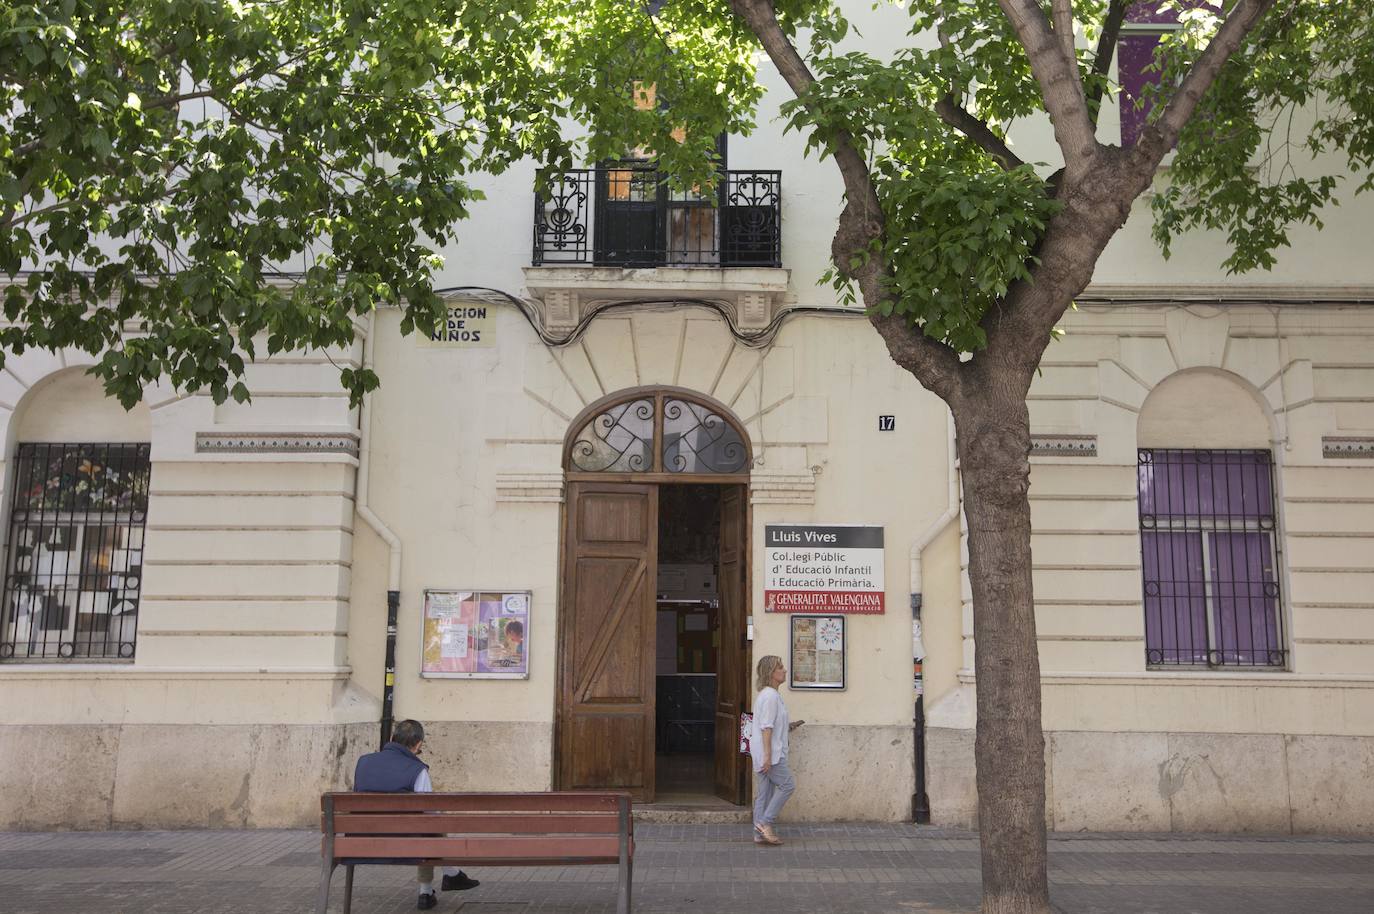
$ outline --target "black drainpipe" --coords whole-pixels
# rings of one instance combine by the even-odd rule
[[[923,705],[923,695],[917,697],[915,705],[915,793],[913,797],[913,819],[918,824],[930,824],[930,812],[929,799],[926,793],[925,760],[925,721]]]
[[[383,693],[380,741],[383,746],[390,740],[393,726],[394,689],[396,666],[396,647],[400,594],[398,590],[389,590],[387,594],[387,630],[385,654],[385,675]]]
[[[915,785],[912,800],[912,813],[914,822],[918,824],[930,824],[930,807],[926,789],[925,759],[926,755],[925,736],[925,722],[922,693],[917,695],[914,711],[914,757]],[[922,594],[914,593],[910,597],[914,622],[919,621],[922,598]],[[913,658],[914,664],[918,658]]]

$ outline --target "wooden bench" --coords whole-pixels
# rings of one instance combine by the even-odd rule
[[[322,795],[322,878],[318,893],[318,914],[326,914],[331,878],[336,867],[346,867],[343,914],[350,914],[354,867],[360,864],[481,866],[618,865],[617,914],[630,914],[634,843],[630,795],[625,793],[507,793],[493,794],[333,792]]]

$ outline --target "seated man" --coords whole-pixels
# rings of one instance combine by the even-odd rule
[[[362,792],[433,792],[427,764],[419,759],[424,739],[423,727],[419,722],[407,719],[399,722],[394,729],[391,741],[387,742],[380,751],[364,755],[358,760],[354,777],[354,790]],[[434,866],[418,866],[419,891],[417,909],[426,910],[435,907],[437,903],[433,882]],[[455,867],[445,867],[441,885],[443,890],[466,890],[479,886],[479,881],[471,878]]]

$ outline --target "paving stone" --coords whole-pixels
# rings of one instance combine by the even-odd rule
[[[735,910],[782,909],[791,914],[972,914],[978,910],[980,869],[976,834],[898,824],[848,823],[788,827],[783,848],[754,846],[746,825],[645,824],[636,828],[635,910],[640,914],[711,914]],[[260,831],[0,833],[0,906],[6,914],[192,914],[297,914],[312,911],[319,873],[318,836],[308,831]],[[1374,909],[1374,841],[1348,838],[1070,834],[1050,837],[1052,901],[1058,914],[1292,914],[1370,914]],[[615,903],[614,867],[484,868],[468,869],[484,884],[472,892],[443,894],[437,913],[449,914],[612,914]],[[415,910],[414,869],[399,866],[358,868],[353,910],[361,914],[399,914]],[[335,873],[332,911],[340,911],[343,877]]]

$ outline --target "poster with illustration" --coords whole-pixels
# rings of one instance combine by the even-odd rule
[[[425,590],[422,633],[422,676],[440,678],[528,678],[528,642],[530,591],[471,591]]]
[[[818,689],[841,690],[845,688],[845,617],[841,615],[793,615],[790,621],[790,686],[794,689]]]

